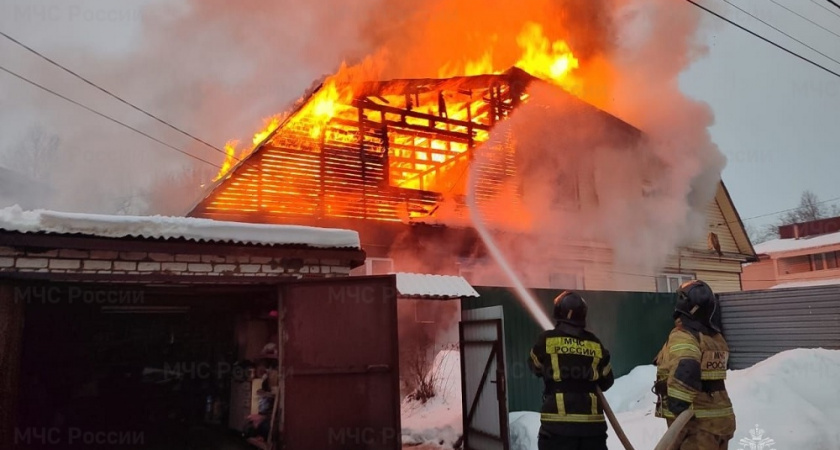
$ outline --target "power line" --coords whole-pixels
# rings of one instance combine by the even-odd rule
[[[817,23],[803,15],[794,10],[793,10],[781,3],[776,0],[770,0],[771,2],[793,14],[794,14],[803,19],[831,34],[839,38],[840,38],[840,34],[837,33],[825,27],[818,23]]]
[[[826,0],[830,3],[839,9],[840,9],[840,4],[833,0]]]
[[[754,36],[788,53],[833,75],[840,78],[840,73],[831,70],[813,61],[790,50],[756,33],[738,24],[698,3],[693,0],[685,0],[703,10]]]
[[[820,3],[817,3],[816,0],[811,0],[812,3],[818,6],[828,12],[838,17],[840,17],[840,14],[832,10],[825,6]]]
[[[4,32],[0,30],[0,35],[36,55],[55,66],[70,74],[96,89],[156,121],[172,129],[185,135],[202,144],[227,156],[225,150],[221,149],[198,137],[158,117],[127,101],[122,98],[73,71],[18,40]],[[240,160],[233,155],[234,159]]]
[[[788,34],[771,24],[747,11],[739,6],[733,3],[729,0],[724,0],[724,2],[732,6],[742,12],[757,20],[767,26],[804,46],[828,59],[840,65],[840,61],[839,61],[824,53],[818,50],[804,42]]]
[[[171,145],[140,130],[111,117],[97,111],[87,106],[67,97],[12,71],[0,65],[0,70],[9,74],[29,84],[37,87],[84,109],[103,118],[120,125],[146,137],[166,147],[176,151],[186,156],[220,169],[222,167]]]
[[[750,217],[748,218],[741,219],[741,222],[745,222],[751,220],[777,215],[782,213],[795,211],[799,209],[799,207],[795,207],[772,212]],[[840,197],[830,199],[821,201],[815,203],[815,205],[819,205],[834,202],[840,201]],[[737,221],[727,221],[711,225],[714,226],[718,226],[727,225],[733,223],[737,223]]]

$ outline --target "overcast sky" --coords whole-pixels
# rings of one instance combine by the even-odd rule
[[[811,189],[823,200],[840,197],[837,171],[840,166],[840,79],[791,56],[707,14],[703,35],[710,48],[709,54],[695,63],[682,77],[684,92],[711,105],[717,122],[710,132],[729,161],[722,175],[743,219],[749,218],[795,206],[803,189]],[[76,0],[0,0],[0,28],[91,78],[103,67],[84,67],[85,62],[67,56],[79,49],[118,59],[134,48],[142,36],[142,12],[144,5],[165,0],[80,1]],[[88,121],[117,139],[127,139],[150,148],[149,157],[169,159],[168,166],[183,164],[184,157],[107,123],[83,110],[41,93],[6,74],[0,72],[0,155],[21,138],[30,124],[35,123],[50,127],[53,121]],[[62,74],[0,37],[0,64],[23,73],[127,121],[134,120],[128,111]],[[730,0],[833,58],[840,61],[840,38],[766,0]],[[720,0],[704,0],[707,5],[751,29],[840,73],[840,65],[777,33]],[[775,0],[840,35],[840,10],[823,0]],[[319,73],[315,67],[286,78],[283,91],[270,99],[278,111],[286,106],[282,103],[298,96]],[[155,102],[138,100],[131,88],[114,83],[107,87],[145,106]],[[221,144],[229,130],[206,130],[206,138]],[[218,155],[200,147],[196,152],[213,161],[219,161]],[[758,226],[775,220],[773,216],[747,222]],[[266,110],[260,110],[245,119],[258,122]],[[166,117],[169,111],[155,111]],[[132,164],[143,164],[142,157]]]

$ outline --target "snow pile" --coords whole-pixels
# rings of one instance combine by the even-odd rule
[[[776,239],[768,241],[755,245],[754,249],[757,254],[769,254],[809,249],[840,244],[840,232],[836,232],[827,234],[811,236],[800,238]]]
[[[160,216],[122,216],[58,212],[42,210],[24,211],[18,205],[0,209],[0,230],[30,233],[80,234],[113,238],[136,237],[155,239],[184,239],[198,241],[269,245],[302,245],[319,248],[360,248],[360,240],[357,231],[288,225],[251,224],[195,218]]]
[[[424,403],[406,400],[401,406],[402,428],[402,441],[404,445],[413,445],[428,444],[440,446],[444,448],[452,448],[462,435],[462,404],[460,372],[460,355],[458,349],[441,351],[437,354],[430,370],[435,389],[436,395]]]
[[[780,353],[748,369],[728,372],[727,386],[736,414],[737,430],[729,445],[730,449],[751,448],[752,432],[775,441],[772,448],[787,449],[832,450],[840,448],[840,386],[840,351],[820,349],[797,349]],[[653,417],[655,397],[649,392],[656,372],[654,366],[643,366],[635,369],[627,376],[619,378],[616,383],[606,394],[617,413],[618,419],[634,447],[641,449],[654,448],[666,429],[664,420]],[[537,450],[537,431],[539,427],[539,413],[519,412],[510,415],[512,450]],[[608,449],[623,448],[614,433],[609,431]]]
[[[612,387],[605,394],[606,398],[613,410],[616,414],[648,407],[656,402],[656,396],[651,390],[653,382],[656,376],[656,367],[652,365],[636,367],[628,374],[617,379]]]

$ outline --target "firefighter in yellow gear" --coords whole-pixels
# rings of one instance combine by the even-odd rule
[[[686,410],[691,409],[695,415],[680,434],[679,445],[674,449],[685,450],[726,450],[736,428],[735,415],[725,385],[729,355],[728,345],[721,332],[719,299],[707,284],[696,279],[682,284],[677,291],[677,301],[674,314],[675,327],[671,332],[666,343],[656,357],[657,377],[654,389],[658,397],[655,416],[665,418],[669,428],[676,417]]]
[[[597,337],[585,328],[588,307],[584,299],[576,292],[564,291],[554,301],[554,315],[556,328],[541,333],[530,353],[529,366],[535,375],[543,379],[545,387],[541,412],[541,425],[538,436],[538,450],[606,450],[607,427],[602,404],[596,393],[598,388],[606,392],[615,381],[610,362],[610,354]]]

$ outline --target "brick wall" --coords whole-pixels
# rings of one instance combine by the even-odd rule
[[[128,252],[93,250],[75,250],[67,249],[43,251],[37,250],[25,250],[0,246],[0,272],[70,273],[85,274],[136,275],[150,274],[220,276],[267,277],[295,277],[299,278],[347,276],[350,272],[349,263],[333,259],[303,258],[289,258],[266,256],[232,256],[191,253]]]

